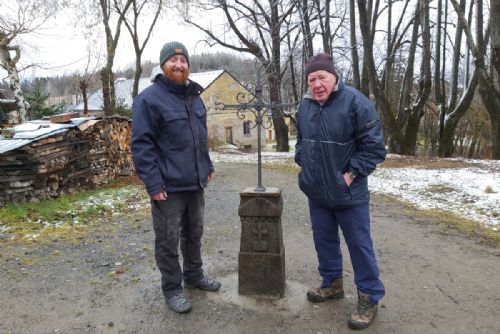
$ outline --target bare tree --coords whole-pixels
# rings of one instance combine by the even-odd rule
[[[85,68],[82,75],[79,76],[78,85],[81,92],[84,105],[83,113],[86,115],[88,114],[88,91],[90,82],[92,82],[97,73],[98,68],[101,66],[101,54],[99,49],[96,50],[95,48],[97,44],[92,38],[91,32],[87,37],[87,60]]]
[[[22,47],[19,43],[22,36],[35,33],[57,10],[57,2],[52,1],[40,2],[42,1],[17,0],[0,4],[0,66],[7,71],[11,90],[14,92],[16,102],[18,110],[18,116],[8,121],[14,123],[21,123],[29,119],[27,104],[22,91],[19,76],[18,64],[21,57]]]
[[[251,54],[262,64],[269,87],[269,98],[271,103],[277,104],[281,102],[280,90],[283,73],[282,64],[281,45],[284,38],[289,32],[282,28],[284,20],[292,14],[295,9],[296,2],[292,1],[288,3],[286,1],[270,0],[266,1],[254,0],[248,2],[221,0],[210,0],[199,4],[206,12],[221,10],[227,21],[223,24],[223,31],[219,32],[192,19],[187,14],[185,20],[205,33],[209,37],[208,43],[215,43],[230,49]],[[278,109],[272,109],[272,115],[273,123],[276,135],[277,151],[289,151],[288,134],[288,127],[285,123],[283,113]]]
[[[404,84],[401,89],[400,100],[397,113],[391,102],[383,80],[379,79],[375,62],[373,45],[376,23],[379,13],[377,0],[373,9],[371,3],[364,0],[358,0],[358,9],[360,17],[360,25],[363,43],[365,66],[372,91],[378,107],[381,112],[381,116],[391,143],[390,150],[396,153],[411,155],[415,155],[416,132],[423,113],[424,106],[428,98],[431,86],[430,65],[430,30],[428,14],[429,8],[428,4],[429,0],[417,0],[413,18],[407,26],[412,26],[413,30],[406,65]],[[417,88],[416,98],[411,97],[414,90],[413,83],[414,79],[413,68],[414,58],[419,39],[423,55],[421,61],[420,82]],[[395,52],[402,44],[401,40],[405,34],[398,35],[394,33],[391,37],[395,44],[393,54],[386,55],[388,59],[393,59]],[[396,26],[395,32],[399,30],[402,20]],[[389,72],[391,68],[386,68],[384,72]],[[421,38],[419,32],[421,30]]]
[[[303,45],[304,55],[303,59],[306,59],[312,56],[314,51],[313,46],[313,42],[314,34],[311,29],[311,7],[309,4],[309,0],[297,0],[297,6],[301,24],[301,29],[304,41]]]
[[[500,159],[500,93],[497,85],[494,81],[487,67],[484,56],[486,49],[489,33],[488,34],[490,24],[494,27],[491,29],[497,32],[499,28],[495,26],[500,24],[498,18],[490,16],[486,31],[486,38],[483,34],[483,0],[476,0],[477,4],[476,21],[476,41],[473,36],[462,10],[456,0],[450,0],[464,28],[467,39],[468,46],[474,58],[477,70],[479,83],[479,91],[483,102],[489,114],[492,126],[493,159]],[[493,48],[499,45],[499,40],[491,42]]]
[[[163,0],[132,0],[131,13],[131,17],[125,16],[124,23],[132,39],[133,44],[136,57],[135,66],[135,73],[132,94],[133,97],[137,96],[139,87],[139,82],[142,72],[142,55],[152,33],[153,29],[164,6]],[[149,27],[145,37],[141,44],[138,29],[145,23],[139,20],[141,16],[147,15],[148,14],[152,14],[152,18],[149,22]],[[119,7],[116,8],[120,11]]]
[[[429,97],[432,85],[431,68],[430,63],[431,57],[430,34],[429,9],[429,0],[421,0],[417,5],[416,15],[414,21],[412,36],[406,69],[401,90],[398,108],[397,120],[399,124],[404,130],[404,134],[403,141],[395,144],[397,152],[414,155],[416,150],[417,134],[421,118],[424,114],[424,107]],[[414,93],[414,66],[417,43],[419,35],[419,25],[421,28],[421,52],[422,56],[420,73],[416,96],[412,97]]]
[[[106,64],[101,70],[101,77],[103,89],[103,94],[104,114],[108,116],[115,114],[116,104],[116,100],[114,82],[113,66],[115,54],[121,32],[121,26],[128,9],[132,4],[132,0],[98,0],[102,21],[104,28],[106,39],[106,49],[107,53]],[[114,33],[112,30],[113,19],[117,20],[114,29]],[[118,13],[118,17],[114,18],[114,13]]]

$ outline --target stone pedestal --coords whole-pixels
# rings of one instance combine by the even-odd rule
[[[285,253],[283,244],[281,218],[283,207],[281,189],[277,188],[266,188],[264,192],[256,192],[254,188],[246,188],[240,194],[239,214],[241,221],[241,235],[238,270],[239,284],[239,294],[249,295],[283,296],[285,287]]]

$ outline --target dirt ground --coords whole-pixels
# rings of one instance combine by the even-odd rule
[[[160,288],[160,277],[154,261],[153,246],[153,232],[148,211],[122,215],[73,240],[54,236],[31,243],[0,242],[0,333],[316,333],[348,333],[347,319],[357,301],[350,262],[344,245],[346,299],[314,305],[305,300],[307,288],[320,285],[305,196],[298,189],[295,175],[279,170],[264,170],[264,185],[283,188],[284,212],[282,220],[286,260],[286,290],[284,299],[275,300],[240,296],[237,292],[237,274],[240,228],[238,215],[239,193],[244,187],[256,185],[256,169],[250,165],[216,164],[217,176],[206,190],[206,220],[203,251],[206,274],[223,282],[222,290],[213,294],[190,289],[186,293],[193,303],[193,312],[179,316],[166,307]],[[372,197],[372,231],[382,279],[388,293],[381,303],[377,318],[365,333],[500,333],[500,249],[483,244],[473,238],[464,236],[447,226],[438,225],[403,208],[396,202],[384,197]]]

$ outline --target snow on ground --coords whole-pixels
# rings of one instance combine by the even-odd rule
[[[454,213],[462,217],[476,221],[496,231],[500,226],[500,160],[461,160],[467,162],[474,163],[475,167],[436,169],[410,168],[377,168],[369,178],[369,187],[372,192],[392,195],[424,209],[437,209]],[[232,150],[231,153],[215,152],[210,153],[213,162],[257,163],[257,153],[238,153]],[[294,165],[293,157],[295,153],[271,152],[262,152],[262,164],[267,165]],[[263,181],[264,187],[268,184],[263,171]]]

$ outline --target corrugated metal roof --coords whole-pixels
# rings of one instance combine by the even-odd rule
[[[31,121],[15,126],[13,129],[15,133],[13,138],[4,138],[0,136],[0,154],[19,148],[36,140],[64,132],[71,128],[78,126],[85,122],[94,120],[94,117],[84,117],[80,118],[73,118],[70,123],[52,123],[47,120],[39,120]]]
[[[133,79],[117,79],[115,82],[115,92],[117,103],[121,103],[131,109],[133,101],[132,97]],[[206,88],[218,78],[225,70],[219,70],[217,71],[212,71],[195,73],[191,73],[189,77],[191,80],[196,82],[204,88]],[[88,111],[103,111],[103,104],[102,89],[99,90],[91,94],[88,99]],[[150,78],[141,78],[139,81],[139,92],[140,92],[152,84],[152,82],[157,75],[163,73],[160,67],[155,67],[152,72]],[[74,111],[83,111],[84,107],[82,102],[73,108]]]
[[[1,139],[0,137],[0,154],[10,151],[23,146],[30,143],[33,140],[23,139],[13,139],[7,138]]]

